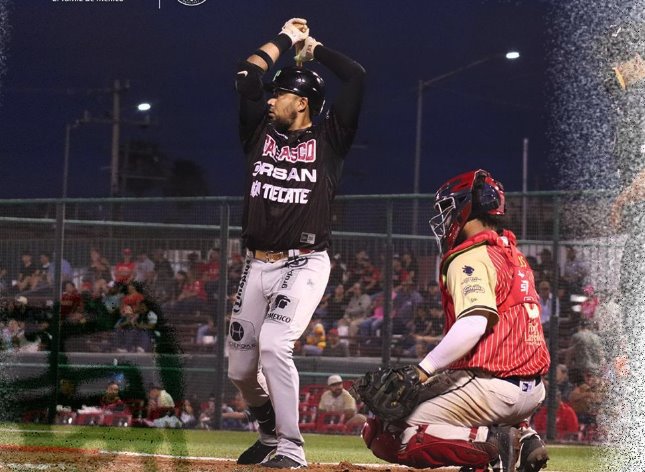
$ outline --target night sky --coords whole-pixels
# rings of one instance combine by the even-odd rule
[[[522,52],[519,60],[494,59],[443,81],[424,91],[423,146],[420,188],[427,194],[452,175],[476,167],[487,168],[511,190],[521,190],[523,137],[529,138],[529,190],[554,188],[555,166],[548,139],[549,44],[553,43],[548,24],[555,8],[545,1],[474,1],[456,0],[368,1],[252,1],[210,0],[190,8],[172,0],[148,0],[98,1],[9,0],[6,4],[10,29],[4,48],[6,69],[0,80],[0,156],[4,171],[0,175],[0,198],[59,197],[61,193],[65,125],[82,116],[85,109],[98,118],[111,111],[111,96],[95,91],[109,87],[114,79],[130,80],[130,88],[122,102],[124,119],[141,119],[134,108],[141,100],[152,102],[151,119],[157,124],[144,129],[134,126],[122,128],[122,138],[156,142],[169,159],[192,159],[205,170],[210,195],[242,195],[242,155],[237,138],[237,99],[232,85],[237,63],[277,34],[285,20],[297,16],[308,19],[313,37],[359,61],[368,72],[366,93],[355,146],[348,156],[340,194],[412,193],[415,144],[416,90],[418,79],[427,80],[490,55],[513,49]],[[110,125],[87,124],[72,132],[69,195],[74,197],[109,196]],[[332,98],[337,84],[332,74],[320,68]],[[292,63],[291,54],[283,56],[278,65]]]

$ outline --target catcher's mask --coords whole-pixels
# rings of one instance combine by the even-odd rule
[[[323,79],[314,71],[308,69],[291,66],[279,70],[275,75],[271,83],[264,86],[266,90],[273,93],[276,90],[283,90],[307,98],[312,117],[321,113],[325,100],[325,85]]]
[[[437,214],[430,219],[430,226],[437,240],[441,253],[444,254],[454,247],[460,232],[466,223],[468,221],[484,214],[493,215],[503,215],[505,211],[505,196],[502,184],[494,179],[488,171],[480,169],[461,174],[449,180],[441,186],[436,193],[434,206]]]

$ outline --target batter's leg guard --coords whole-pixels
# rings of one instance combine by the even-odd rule
[[[361,435],[366,445],[376,457],[391,463],[398,463],[397,453],[401,445],[400,438],[395,434],[384,431],[384,424],[379,418],[368,418],[361,431]]]
[[[271,436],[276,436],[276,426],[275,411],[270,400],[260,407],[249,407],[249,409],[256,419],[258,423],[260,431],[266,435]]]
[[[398,463],[418,468],[453,466],[469,466],[475,469],[487,470],[488,464],[497,459],[499,455],[499,450],[495,442],[491,441],[480,442],[461,440],[450,440],[432,436],[421,430],[410,440],[404,451],[398,454]]]

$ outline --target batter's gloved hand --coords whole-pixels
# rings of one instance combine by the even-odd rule
[[[286,34],[291,40],[292,46],[301,41],[303,41],[307,38],[309,34],[309,30],[306,19],[298,18],[292,18],[284,24],[280,33]]]
[[[312,38],[314,37],[308,36],[300,46],[297,54],[294,59],[297,63],[301,63],[313,60],[314,56],[314,49],[318,46],[323,44]]]
[[[363,401],[377,417],[389,422],[397,421],[406,418],[420,402],[420,393],[424,387],[419,379],[419,372],[416,365],[408,365],[400,368],[382,369],[366,373],[363,377],[354,382],[349,391],[355,399]]]

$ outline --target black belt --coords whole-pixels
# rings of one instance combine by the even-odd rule
[[[535,385],[539,385],[542,381],[541,376],[537,376],[532,378],[526,378],[514,376],[509,377],[501,378],[500,379],[511,383],[519,387],[521,382],[528,382],[535,381]]]

